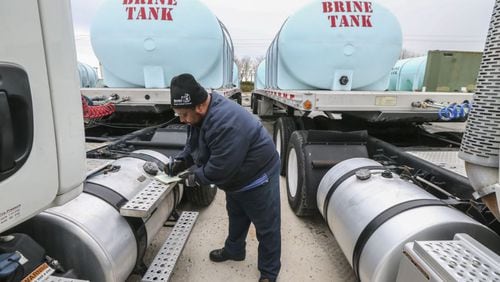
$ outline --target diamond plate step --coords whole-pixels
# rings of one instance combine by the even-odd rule
[[[183,212],[174,227],[172,231],[156,256],[141,281],[144,282],[150,282],[167,281],[169,280],[176,263],[185,245],[198,216],[198,212]]]
[[[140,192],[133,198],[120,208],[120,212],[121,216],[146,218],[150,216],[152,212],[156,209],[161,202],[172,190],[176,183],[169,184],[167,185],[155,180],[154,180],[149,184]]]
[[[500,282],[500,257],[467,234],[456,234],[453,241],[418,241],[405,245],[405,253],[411,258],[413,265],[417,265],[421,272],[431,281],[464,281],[468,282],[479,281],[487,281]],[[411,279],[408,277],[399,277],[398,281],[420,281],[420,279]]]
[[[467,177],[465,169],[465,162],[458,157],[458,151],[407,151],[407,153],[411,154],[419,158],[443,168],[454,173]]]

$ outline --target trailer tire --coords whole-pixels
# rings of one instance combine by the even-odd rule
[[[307,204],[308,194],[305,162],[306,162],[303,148],[307,140],[307,131],[296,131],[291,135],[286,156],[287,156],[287,171],[286,182],[288,202],[291,208],[297,216],[308,216],[313,215],[316,211],[314,207],[308,207]]]
[[[251,100],[251,105],[252,113],[256,115],[258,114],[258,101],[259,99],[257,95],[253,94],[252,93]]]
[[[297,130],[315,130],[316,128],[314,120],[309,117],[303,116],[299,117],[296,117],[296,125]]]
[[[281,166],[280,167],[280,174],[284,176],[286,175],[287,166],[286,165],[287,154],[286,154],[291,134],[296,130],[296,125],[293,117],[281,117],[274,123],[273,130],[273,140],[280,157]]]
[[[241,93],[237,93],[236,95],[235,93],[235,97],[234,95],[236,102],[240,105],[242,105],[242,95]]]
[[[187,200],[193,204],[197,206],[204,207],[209,206],[213,201],[217,193],[217,187],[214,185],[201,185],[203,186],[192,187],[188,187],[184,186],[184,194]]]

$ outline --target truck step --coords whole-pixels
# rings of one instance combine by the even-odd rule
[[[169,280],[177,261],[185,245],[198,216],[198,212],[188,212],[184,211],[181,215],[167,239],[157,254],[141,281],[144,282],[168,281]]]
[[[146,218],[150,216],[152,212],[156,209],[161,202],[172,190],[176,183],[164,184],[156,180],[154,180],[149,184],[140,192],[133,198],[120,208],[120,212],[121,216]]]
[[[403,258],[400,265],[397,281],[434,281],[438,282],[445,281],[500,281],[500,257],[495,253],[467,234],[455,234],[454,240],[446,241],[416,241],[405,245]]]

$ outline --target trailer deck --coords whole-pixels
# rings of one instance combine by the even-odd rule
[[[438,120],[438,109],[454,104],[463,104],[472,101],[472,93],[417,92],[362,91],[349,91],[351,92],[320,90],[313,91],[307,90],[302,91],[292,90],[279,90],[257,89],[252,93],[261,97],[255,109],[259,115],[272,115],[272,105],[279,107],[289,107],[304,112],[317,111],[333,113],[347,113],[374,122],[408,118],[426,120]]]

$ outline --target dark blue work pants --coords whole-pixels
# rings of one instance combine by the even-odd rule
[[[230,192],[226,193],[226,206],[229,218],[229,234],[225,242],[225,251],[230,255],[237,256],[241,256],[245,254],[246,239],[250,224],[253,223],[256,229],[257,238],[259,242],[258,251],[258,268],[261,273],[261,278],[277,278],[281,265],[280,259],[281,251],[280,210],[279,169],[273,169],[273,171],[269,176],[269,182],[259,187],[243,192]]]

